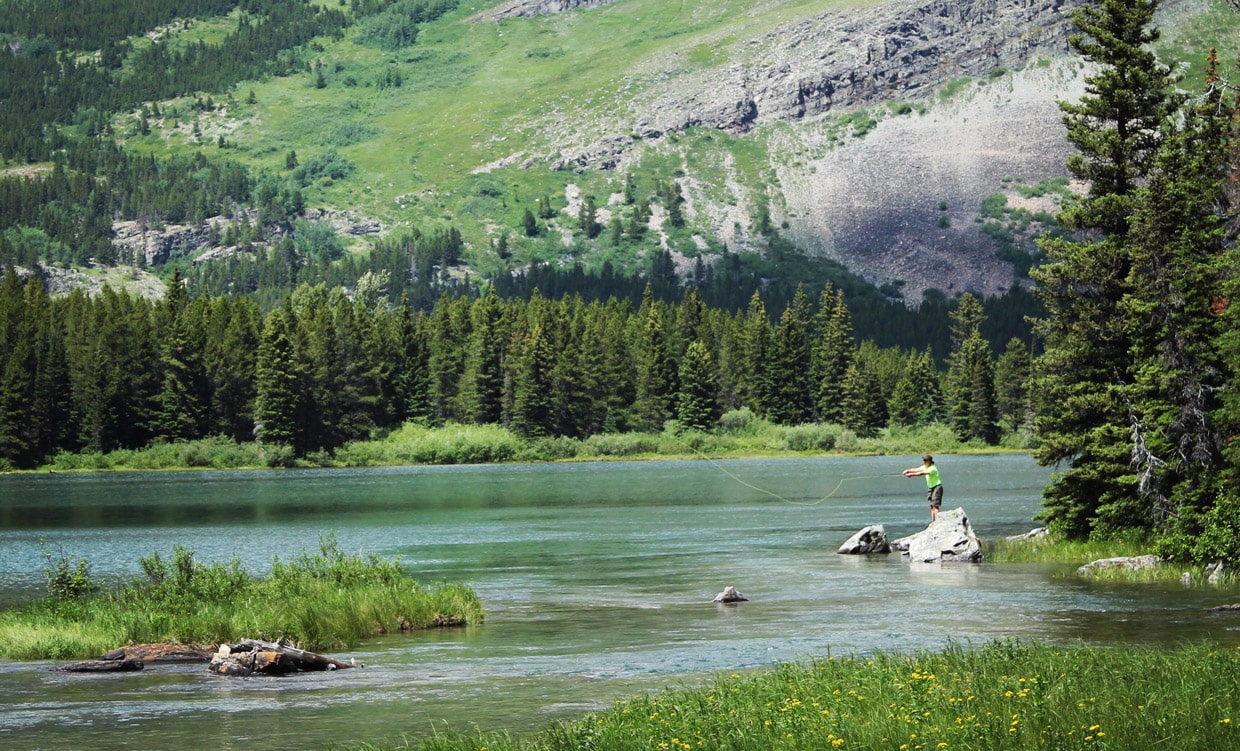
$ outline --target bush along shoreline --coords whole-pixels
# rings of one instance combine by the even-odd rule
[[[1165,741],[1184,748],[1224,751],[1240,745],[1240,650],[1207,644],[1120,648],[993,642],[972,650],[949,644],[943,651],[842,658],[830,657],[746,675],[721,676],[700,687],[664,691],[621,701],[609,710],[558,723],[524,739],[501,733],[443,734],[390,746],[364,744],[364,749],[418,749],[422,751],[571,751],[580,749],[690,751],[713,748],[740,751],[848,749],[890,749],[894,751],[990,751],[1043,748],[1076,751],[1149,748]]]
[[[873,437],[863,437],[846,428],[831,424],[776,425],[743,408],[725,414],[716,427],[708,431],[689,429],[675,421],[668,421],[661,432],[600,433],[583,439],[563,437],[525,438],[500,425],[448,424],[434,427],[414,422],[371,440],[349,442],[333,451],[316,452],[297,458],[289,447],[236,442],[219,437],[101,453],[61,453],[34,472],[109,471],[143,471],[189,469],[229,469],[399,466],[646,459],[742,458],[817,455],[921,455],[927,446],[936,446],[939,453],[1028,451],[1027,436],[1011,435],[999,447],[960,441],[946,423],[886,428]]]
[[[332,535],[324,535],[316,553],[304,553],[286,562],[275,559],[270,576],[258,578],[242,570],[238,561],[208,565],[195,560],[193,551],[177,546],[168,559],[157,552],[140,560],[143,576],[110,588],[93,579],[88,561],[48,555],[48,595],[38,601],[0,612],[0,657],[19,660],[68,659],[95,657],[123,645],[163,642],[211,647],[243,638],[279,640],[311,650],[351,647],[375,635],[428,628],[482,623],[484,615],[480,600],[468,586],[449,584],[424,587],[406,573],[398,561],[342,553]]]

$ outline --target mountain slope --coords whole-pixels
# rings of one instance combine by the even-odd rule
[[[794,240],[805,252],[830,257],[915,303],[924,290],[997,292],[1012,283],[1013,261],[1027,260],[1029,226],[1008,239],[1007,261],[995,256],[997,229],[977,222],[986,198],[1060,176],[1066,151],[1055,100],[1079,95],[1080,65],[1066,53],[1071,3],[1049,0],[1002,3],[992,0],[731,0],[510,0],[493,6],[463,6],[417,28],[416,42],[383,44],[365,18],[338,40],[322,39],[311,46],[312,70],[241,85],[222,107],[190,113],[190,99],[163,103],[149,135],[127,135],[128,146],[139,151],[186,153],[226,144],[227,155],[279,176],[289,173],[293,151],[301,163],[327,158],[348,162],[351,174],[317,179],[302,187],[310,208],[381,221],[340,221],[362,238],[371,232],[452,224],[466,239],[465,261],[483,273],[539,260],[642,268],[652,248],[667,247],[684,271],[699,257],[708,263],[726,249],[762,251],[771,227]],[[597,223],[632,222],[637,205],[674,185],[684,200],[684,227],[674,226],[662,201],[655,200],[642,238],[585,232],[581,206],[595,204]],[[178,44],[218,35],[231,19],[161,28],[165,43]],[[522,217],[544,197],[553,210],[529,237]],[[1203,1],[1168,3],[1183,18],[1196,18],[1209,8]],[[118,132],[134,133],[139,112],[117,118]],[[493,251],[501,235],[510,249],[506,259]],[[202,244],[187,244],[173,250],[200,254]],[[1053,212],[1050,196],[1032,208]]]

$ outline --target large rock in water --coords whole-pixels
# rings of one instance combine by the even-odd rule
[[[1106,569],[1124,569],[1134,571],[1156,568],[1162,560],[1158,555],[1150,555],[1123,557],[1118,557],[1096,560],[1081,566],[1077,569],[1077,575],[1086,576],[1094,574]]]
[[[867,526],[863,528],[846,541],[838,550],[838,554],[853,554],[857,555],[872,554],[885,554],[891,552],[891,546],[887,538],[884,526],[880,524]]]
[[[981,546],[963,509],[959,508],[947,511],[940,511],[936,519],[925,530],[892,542],[892,548],[905,553],[911,562],[980,562],[982,558]]]

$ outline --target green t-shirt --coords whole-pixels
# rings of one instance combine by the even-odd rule
[[[940,475],[936,465],[932,464],[928,467],[928,471],[925,475],[928,488],[932,488],[940,484]]]

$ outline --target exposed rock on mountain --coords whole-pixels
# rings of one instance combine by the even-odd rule
[[[583,8],[597,7],[609,4],[615,0],[514,0],[486,13],[483,17],[487,20],[497,20],[516,17],[532,17],[543,16]]]
[[[995,257],[995,243],[973,223],[981,199],[1000,190],[1003,180],[1032,183],[1063,174],[1067,149],[1056,101],[1078,96],[1080,71],[1066,44],[1074,0],[898,0],[871,7],[842,9],[777,27],[756,37],[721,39],[717,57],[726,65],[697,66],[680,49],[627,74],[617,97],[617,119],[596,129],[580,127],[584,119],[561,115],[547,128],[560,147],[554,170],[621,167],[635,144],[700,125],[739,136],[776,121],[796,126],[771,130],[771,162],[779,181],[765,188],[773,219],[808,252],[835,258],[873,282],[902,284],[906,299],[915,304],[927,288],[995,294],[1012,284],[1012,267]],[[750,233],[738,227],[735,207],[713,206],[705,192],[689,192],[690,210],[732,248],[746,248]],[[880,106],[864,133],[838,126],[836,116]],[[939,93],[953,80],[960,91],[947,101]],[[883,104],[906,102],[900,117]]]

